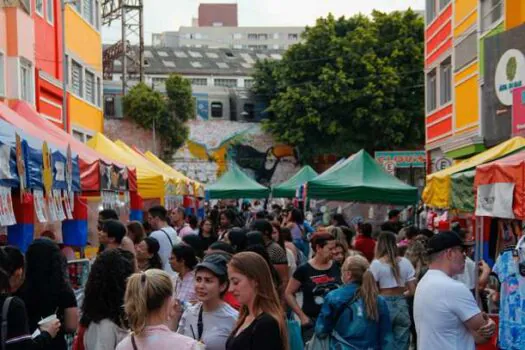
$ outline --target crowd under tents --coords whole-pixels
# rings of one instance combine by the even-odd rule
[[[295,198],[298,188],[319,175],[315,170],[308,165],[306,165],[301,169],[293,176],[288,180],[272,188],[272,196],[276,198]]]
[[[307,182],[307,197],[313,199],[323,199],[337,201],[380,203],[385,203],[399,205],[414,205],[418,200],[418,192],[417,188],[406,184],[394,176],[387,173],[381,165],[365,151],[361,150],[336,166],[331,168],[314,179]]]
[[[258,199],[268,198],[270,191],[267,187],[260,184],[246,174],[235,164],[231,163],[227,172],[222,175],[214,184],[206,187],[206,199],[239,199],[243,198]]]

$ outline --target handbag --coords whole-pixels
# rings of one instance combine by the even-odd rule
[[[330,343],[332,338],[338,340],[344,347],[340,350],[351,350],[358,349],[353,346],[345,341],[337,332],[334,328],[332,334],[323,338],[318,337],[315,333],[309,341],[305,344],[304,350],[330,350]],[[337,323],[341,315],[345,308],[349,307],[355,302],[359,299],[359,294],[360,293],[356,292],[349,301],[342,306],[337,312],[334,319],[334,327]]]
[[[287,319],[287,325],[289,345],[289,349],[292,350],[304,350],[304,347],[301,334],[301,327],[300,323],[296,320],[292,319]]]
[[[6,346],[8,327],[8,317],[9,307],[13,297],[7,297],[5,301],[4,302],[2,309],[2,313],[1,332],[2,332],[1,337],[1,350],[5,350]]]

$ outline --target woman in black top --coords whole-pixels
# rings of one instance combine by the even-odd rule
[[[243,252],[234,255],[228,266],[228,273],[230,284],[230,290],[241,305],[238,322],[226,344],[226,350],[288,350],[288,340],[284,315],[281,308],[276,288],[273,282],[269,267],[265,260],[257,254],[252,252]]]
[[[33,339],[29,330],[25,304],[20,298],[16,297],[11,298],[8,305],[5,304],[11,293],[15,292],[22,285],[24,278],[24,267],[25,263],[23,255],[17,247],[8,246],[0,248],[0,325],[3,320],[3,309],[7,306],[7,333],[5,336],[0,326],[0,342],[4,341],[6,345],[5,350],[26,350],[43,349],[50,345],[52,338],[56,336],[60,328],[60,321],[56,320],[47,324],[40,326],[40,334]]]
[[[198,236],[202,239],[203,245],[202,247],[205,252],[208,249],[211,244],[217,241],[218,237],[213,226],[213,223],[211,219],[207,218],[203,220],[202,220],[199,231]]]
[[[45,348],[51,350],[67,350],[67,345],[64,336],[66,332],[74,333],[78,324],[78,313],[76,297],[66,277],[66,263],[65,258],[61,253],[57,244],[49,239],[44,238],[33,240],[26,253],[26,279],[21,289],[17,294],[25,303],[29,320],[29,330],[34,331],[37,327],[39,321],[55,313],[62,324],[61,329],[56,338],[53,339],[50,346]]]

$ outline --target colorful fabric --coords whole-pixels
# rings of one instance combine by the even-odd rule
[[[195,287],[195,273],[196,272],[192,271],[184,275],[182,279],[179,276],[176,283],[176,289],[175,293],[178,300],[184,302],[192,302],[196,300],[195,290],[194,285]]]
[[[525,349],[525,278],[521,276],[517,270],[517,265],[513,258],[513,249],[509,249],[502,252],[496,261],[493,270],[498,276],[501,284],[500,293],[500,310],[499,314],[500,318],[499,331],[499,347],[504,350]]]

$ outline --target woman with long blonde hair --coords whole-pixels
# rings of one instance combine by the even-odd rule
[[[380,294],[383,296],[388,305],[394,338],[394,349],[404,350],[408,350],[410,341],[410,328],[411,324],[408,305],[406,297],[413,296],[415,292],[416,284],[415,270],[410,261],[404,257],[398,257],[397,243],[395,234],[390,232],[384,232],[379,235],[376,247],[375,257],[370,266],[370,270],[374,277],[378,285]]]
[[[342,268],[342,280],[346,285],[327,294],[316,324],[315,331],[316,336],[320,338],[331,336],[331,349],[336,349],[349,347],[359,349],[391,349],[393,342],[391,323],[386,302],[379,294],[378,287],[372,274],[369,270],[368,260],[362,256],[357,255],[346,258]]]
[[[273,281],[269,266],[263,258],[254,252],[244,252],[234,255],[228,266],[228,273],[230,284],[230,290],[242,306],[237,324],[226,343],[226,350],[288,350],[288,340],[285,319],[279,300],[278,293]]]
[[[124,308],[127,316],[129,325],[132,332],[117,346],[116,350],[136,350],[143,349],[170,350],[175,348],[179,350],[199,350],[199,344],[195,340],[171,331],[166,325],[170,319],[174,308],[173,285],[171,278],[166,272],[156,269],[151,269],[144,272],[133,274],[129,279],[127,283]]]

